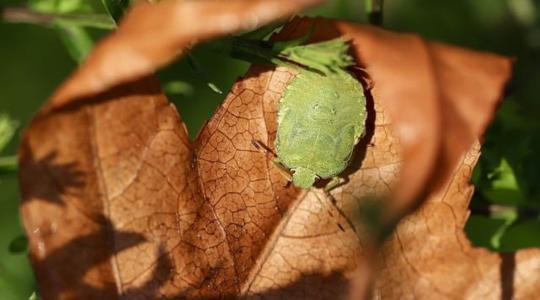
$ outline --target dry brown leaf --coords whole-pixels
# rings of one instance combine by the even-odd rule
[[[22,212],[30,243],[32,260],[44,299],[109,299],[204,298],[235,297],[281,299],[344,298],[348,294],[349,280],[368,241],[360,238],[318,189],[303,191],[289,187],[269,161],[269,156],[254,149],[250,141],[257,138],[271,146],[275,137],[277,101],[292,74],[283,68],[274,70],[256,67],[234,85],[226,100],[192,145],[175,110],[160,92],[156,83],[147,78],[120,84],[125,81],[150,72],[170,58],[173,52],[170,48],[131,77],[108,56],[95,54],[58,92],[45,111],[35,118],[26,133],[20,151],[20,175],[23,197]],[[444,124],[459,124],[445,131],[466,129],[477,137],[491,114],[508,69],[505,59],[426,42],[415,36],[396,34],[368,27],[339,23],[336,28],[352,37],[357,53],[374,84],[367,135],[356,158],[361,168],[350,170],[350,182],[334,192],[339,206],[345,212],[354,211],[364,196],[382,197],[392,194],[399,173],[413,176],[407,179],[413,186],[396,185],[406,194],[396,201],[396,211],[408,210],[415,203],[411,200],[427,190],[438,166],[452,168],[471,135],[466,134],[454,152],[440,135]],[[387,263],[375,290],[380,294],[390,285],[406,293],[411,285],[420,296],[424,276],[395,277]],[[440,116],[448,104],[457,112],[466,110],[458,97],[463,95],[488,102],[478,107],[476,123],[459,122]],[[444,80],[454,80],[466,69],[471,79],[484,78],[493,65],[501,66],[501,73],[481,81],[492,93],[478,93],[468,85],[451,86],[451,92]],[[331,23],[318,19],[315,38],[325,38],[338,33]],[[139,36],[115,34],[101,45],[130,44]],[[298,20],[283,34],[291,37],[306,29]],[[401,258],[401,252],[392,252],[396,241],[390,240],[385,261]],[[152,47],[132,48],[134,63]],[[90,83],[91,77],[110,73],[111,77],[96,85]],[[453,291],[461,287],[447,275],[445,289]],[[411,162],[417,162],[417,174],[409,171]],[[414,223],[398,227],[398,231],[414,227]],[[439,240],[438,235],[426,235],[426,239]],[[469,193],[454,198],[469,200]],[[398,55],[407,51],[411,54],[406,59]],[[452,230],[461,235],[460,223]],[[449,156],[447,167],[439,162]],[[178,41],[175,35],[161,38]],[[469,62],[479,66],[469,71]],[[466,202],[458,208],[465,214]],[[454,265],[445,265],[451,273]],[[336,221],[346,228],[339,230]]]
[[[253,149],[250,141],[254,137],[267,140],[275,130],[275,104],[290,74],[286,71],[254,70],[253,76],[236,84],[224,104],[201,134],[194,151],[189,144],[185,130],[175,111],[157,91],[157,87],[147,81],[136,82],[85,101],[86,105],[76,108],[70,107],[36,118],[26,135],[20,152],[23,198],[22,211],[30,240],[32,256],[44,299],[99,298],[155,299],[161,296],[202,298],[241,295],[261,295],[280,298],[285,295],[341,297],[346,293],[347,284],[342,271],[354,269],[358,240],[352,230],[341,232],[327,212],[329,206],[315,197],[316,191],[308,193],[285,187],[284,181],[263,154]],[[75,185],[69,174],[79,174]]]
[[[472,171],[479,156],[479,145],[475,144],[461,159],[458,168],[454,170],[450,182],[431,196],[417,211],[403,219],[393,234],[381,249],[379,255],[382,262],[380,274],[377,279],[374,291],[374,298],[381,299],[537,299],[540,294],[540,249],[521,250],[516,253],[494,253],[485,249],[473,248],[463,231],[469,213],[467,208],[474,189],[469,182]]]
[[[403,165],[400,174],[400,180],[392,193],[392,202],[388,208],[390,216],[394,214],[399,216],[424,199],[431,192],[442,184],[446,183],[459,158],[483,133],[488,123],[493,117],[497,103],[501,98],[504,85],[510,76],[511,63],[509,59],[498,56],[425,41],[412,34],[397,34],[386,31],[344,23],[336,24],[341,33],[351,36],[355,46],[355,52],[374,82],[373,97],[388,111],[389,117],[394,123],[394,131],[401,144]]]
[[[49,108],[58,107],[82,97],[99,93],[116,85],[140,78],[152,73],[182,54],[188,47],[198,42],[256,28],[271,22],[287,18],[306,8],[320,3],[325,0],[237,0],[227,1],[205,0],[191,1],[166,0],[153,4],[139,2],[123,19],[118,29],[98,44],[80,67],[56,92],[49,104]]]

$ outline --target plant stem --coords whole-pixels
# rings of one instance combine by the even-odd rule
[[[271,45],[267,45],[264,41],[246,39],[239,37],[230,37],[214,41],[209,44],[210,48],[215,52],[225,54],[233,58],[242,60],[250,63],[263,64],[279,64],[281,62],[277,55],[272,49]]]
[[[370,24],[378,26],[382,26],[383,22],[383,10],[384,0],[367,0],[366,5],[366,9],[368,16],[368,20]]]
[[[213,91],[219,94],[223,94],[223,90],[222,92],[217,85],[211,82],[208,74],[204,68],[192,54],[188,52],[187,54],[188,62],[194,72],[200,79],[204,81],[209,88]]]
[[[109,16],[102,14],[58,14],[44,13],[21,7],[6,7],[1,9],[0,18],[2,21],[14,23],[29,23],[49,26],[56,22],[68,23],[74,25],[110,30],[116,28],[114,21]]]

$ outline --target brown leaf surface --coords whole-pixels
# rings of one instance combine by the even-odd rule
[[[84,66],[56,93],[46,109],[33,120],[25,135],[20,150],[20,176],[23,201],[21,208],[30,243],[32,260],[44,299],[168,299],[187,298],[342,299],[348,294],[349,281],[368,242],[361,231],[358,236],[338,209],[351,214],[366,196],[384,197],[390,195],[391,216],[409,209],[433,187],[441,187],[462,153],[484,129],[508,74],[509,62],[502,58],[423,41],[416,36],[393,33],[370,27],[316,20],[316,39],[324,39],[343,32],[352,38],[356,54],[373,83],[369,104],[368,131],[358,150],[348,184],[334,191],[339,205],[333,206],[319,189],[304,191],[288,187],[267,156],[250,145],[253,138],[272,146],[275,137],[277,101],[292,74],[285,69],[254,68],[237,83],[193,144],[189,141],[182,121],[151,78],[136,79],[170,60],[177,50],[199,38],[208,38],[221,32],[181,39],[183,28],[160,38],[167,47],[159,51],[135,31],[139,27],[128,16],[126,35],[121,29],[102,43]],[[430,288],[437,287],[449,298],[463,296],[463,282],[470,283],[467,294],[481,293],[486,285],[499,286],[499,278],[486,273],[487,267],[466,282],[453,275],[481,265],[498,270],[500,262],[495,255],[469,247],[461,231],[471,193],[467,181],[471,159],[454,173],[449,189],[458,184],[455,194],[438,197],[435,192],[421,210],[402,223],[380,253],[385,263],[374,293],[392,298],[430,295]],[[516,260],[516,275],[538,267],[538,253],[521,251]],[[140,24],[169,24],[169,15],[156,16],[148,11],[139,17]],[[310,20],[292,22],[281,37],[292,37],[304,32]],[[533,279],[515,281],[517,294],[533,293]],[[449,206],[455,209],[453,223],[442,222]],[[443,210],[439,219],[426,214],[425,207]],[[139,67],[151,51],[158,53]],[[442,259],[438,251],[448,255],[452,264]],[[421,236],[414,231],[428,222]],[[460,241],[459,253],[451,237]],[[470,156],[476,157],[479,149],[473,149]],[[129,64],[136,66],[129,76]],[[121,48],[140,43],[141,47]],[[478,257],[465,262],[463,257]],[[340,231],[337,222],[346,228]],[[461,83],[460,78],[473,82]]]
[[[393,129],[401,145],[403,162],[400,173],[400,179],[392,193],[392,202],[388,208],[388,215],[401,215],[442,184],[446,183],[459,158],[483,133],[495,110],[495,106],[501,98],[503,86],[510,76],[511,60],[499,56],[467,50],[437,43],[427,42],[413,34],[397,34],[383,30],[344,23],[337,23],[340,32],[351,37],[355,46],[355,53],[374,82],[372,93],[374,99],[382,105],[395,125]]]
[[[379,299],[537,299],[540,291],[540,249],[521,250],[516,253],[496,254],[485,249],[473,248],[463,231],[469,213],[467,208],[474,189],[469,182],[472,171],[480,154],[478,142],[461,159],[449,182],[430,197],[418,210],[404,218],[380,251],[381,269],[374,288],[374,298]]]

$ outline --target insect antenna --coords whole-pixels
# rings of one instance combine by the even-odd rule
[[[271,161],[273,164],[277,169],[282,176],[287,179],[287,182],[286,187],[289,187],[291,183],[292,179],[292,175],[290,171],[283,165],[278,161],[277,160],[277,156],[275,152],[266,145],[260,141],[258,140],[252,139],[251,144],[260,151],[265,151],[263,152],[269,153],[274,157]]]
[[[253,146],[259,150],[263,150],[271,154],[275,158],[277,157],[276,153],[269,147],[265,144],[260,141],[261,140],[252,139],[251,143],[252,143]]]

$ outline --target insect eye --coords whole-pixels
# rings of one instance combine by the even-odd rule
[[[309,114],[314,120],[325,120],[330,119],[335,117],[336,111],[334,107],[330,105],[318,103],[312,105]]]
[[[314,104],[312,108],[318,112],[323,113],[335,114],[335,109],[330,105],[318,104]]]

